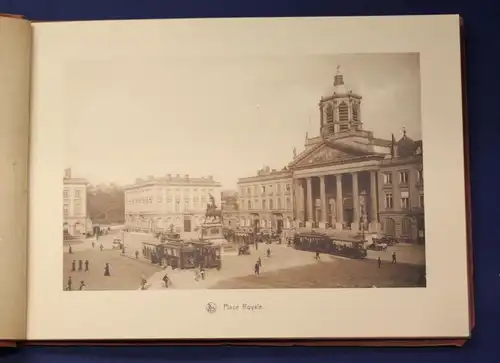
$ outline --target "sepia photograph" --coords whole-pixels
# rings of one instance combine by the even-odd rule
[[[65,291],[215,289],[426,288],[423,144],[421,129],[421,92],[419,53],[370,53],[296,56],[219,56],[108,60],[83,60],[68,65],[65,75],[65,120],[62,231],[63,258],[62,287]]]

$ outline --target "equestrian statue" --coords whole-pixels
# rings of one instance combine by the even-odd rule
[[[215,199],[210,193],[209,196],[210,203],[207,204],[206,212],[205,216],[205,220],[208,221],[210,217],[212,223],[216,223],[218,222],[222,223],[222,211],[218,209],[215,203]]]

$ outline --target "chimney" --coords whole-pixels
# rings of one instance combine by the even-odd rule
[[[208,176],[208,180],[213,181],[213,177],[214,176],[210,175]]]
[[[185,174],[185,179],[188,180],[189,180],[189,174]]]
[[[166,175],[167,179],[171,179],[172,175],[171,177],[171,174],[168,174]]]
[[[176,178],[179,178],[181,176],[178,174],[176,174]]]
[[[71,178],[71,168],[66,168],[64,171],[64,178],[68,179]]]

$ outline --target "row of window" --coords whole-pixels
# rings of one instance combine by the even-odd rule
[[[75,200],[73,203],[73,215],[78,216],[83,214],[83,208],[82,204],[80,200]],[[63,206],[63,212],[64,216],[69,216],[70,214],[70,212],[69,201],[65,200]]]
[[[398,171],[399,179],[399,184],[408,184],[410,178],[410,174],[408,170]],[[384,174],[383,172],[384,184],[387,185],[392,185],[393,183],[393,173],[391,172],[385,172]],[[417,170],[417,182],[419,183],[423,183],[423,170]]]
[[[193,199],[192,204],[189,200],[185,200],[182,204],[180,200],[176,200],[176,201],[172,203],[171,201],[166,203],[165,203],[167,207],[167,212],[173,212],[178,213],[183,212],[187,212],[191,210],[203,210],[206,208],[206,204],[203,199],[200,202],[196,201],[196,203]]]
[[[82,190],[78,189],[74,189],[74,198],[80,198]],[[70,192],[68,188],[65,188],[63,192],[63,197],[66,198],[70,198]]]
[[[404,209],[409,209],[410,207],[410,202],[409,193],[406,191],[401,193],[399,200],[400,202],[399,208]],[[394,207],[394,202],[393,193],[385,193],[384,203],[385,209],[393,209]],[[419,202],[418,206],[421,208],[424,208],[424,194],[420,192],[418,202]]]
[[[281,198],[276,198],[276,206],[274,203],[274,199],[270,199],[268,200],[264,199],[260,201],[256,200],[252,202],[252,200],[248,200],[245,205],[245,201],[242,201],[241,209],[244,210],[246,206],[248,211],[254,209],[257,210],[275,210],[273,209],[279,210],[283,209],[283,208],[287,210],[291,209],[291,202],[290,198],[286,198],[284,206],[282,204]]]
[[[252,196],[252,195],[256,196],[262,194],[275,192],[278,194],[285,192],[291,191],[291,184],[287,183],[286,184],[280,183],[276,183],[278,184],[273,184],[261,185],[250,187],[240,187],[240,195],[243,196]]]
[[[159,204],[168,204],[175,200],[175,202],[179,203],[181,199],[180,195],[173,198],[170,196],[165,198],[162,196],[158,196],[154,198],[151,196],[146,197],[131,199],[127,199],[127,204],[151,204],[155,201]],[[191,199],[194,205],[199,203],[200,201],[202,205],[206,204],[208,198],[204,197],[193,196],[192,198],[184,197],[184,201],[188,203]]]

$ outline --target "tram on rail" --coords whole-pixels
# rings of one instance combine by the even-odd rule
[[[214,268],[219,269],[222,267],[221,250],[221,245],[214,245],[210,242],[201,240],[192,240],[186,241],[180,240],[167,240],[166,242],[150,241],[143,241],[143,256],[152,263],[164,266],[170,266],[174,269],[185,269],[202,267],[203,268]]]
[[[329,236],[325,234],[311,232],[309,233],[300,233],[296,234],[293,240],[293,247],[298,250],[322,253],[357,259],[364,259],[367,255],[367,251],[364,246],[366,241],[351,239],[341,239]]]

